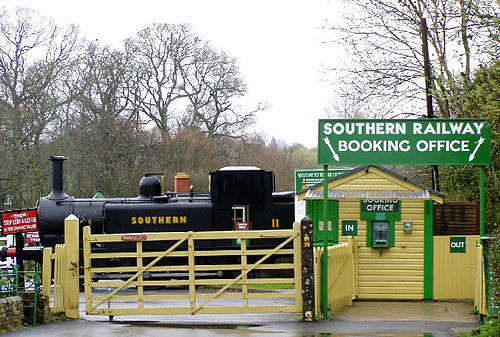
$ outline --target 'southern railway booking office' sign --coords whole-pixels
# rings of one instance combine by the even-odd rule
[[[318,149],[318,165],[358,165],[368,164],[419,165],[488,165],[490,161],[490,123],[484,119],[441,119],[391,120],[364,120],[360,119],[342,120],[324,120],[319,120]]]

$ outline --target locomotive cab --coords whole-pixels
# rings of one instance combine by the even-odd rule
[[[281,216],[277,216],[275,212],[276,205],[273,199],[274,181],[274,176],[272,171],[266,171],[253,166],[230,166],[210,173],[210,188],[214,213],[214,230],[227,230],[230,228],[217,228],[218,224],[231,223],[234,229],[243,229],[236,227],[238,223],[248,223],[249,226],[244,229],[257,229],[291,228],[293,220],[288,214]],[[293,204],[293,198],[287,208],[289,215],[294,214],[290,210]]]

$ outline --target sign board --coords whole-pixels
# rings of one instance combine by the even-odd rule
[[[147,235],[143,234],[133,234],[129,235],[122,235],[121,238],[122,241],[143,241],[147,240]]]
[[[486,165],[490,165],[491,131],[489,120],[484,119],[431,119],[397,120],[340,119],[332,120],[319,120],[318,135],[318,165],[385,165]]]
[[[345,236],[357,236],[357,220],[342,220],[342,235]]]
[[[36,232],[27,232],[26,235],[26,242],[29,244],[40,244],[40,239],[38,231],[34,231]]]
[[[248,222],[237,222],[239,221],[235,222],[235,230],[249,230],[250,228],[250,223]]]
[[[297,192],[318,184],[323,184],[323,179],[324,173],[323,169],[304,169],[302,170],[295,170],[295,192]],[[328,179],[334,177],[350,170],[349,168],[344,168],[340,169],[339,168],[335,169],[328,169]]]
[[[38,230],[37,225],[37,209],[28,209],[26,210],[7,211],[1,213],[1,217],[2,231],[3,235],[13,234],[21,232],[30,232]]]
[[[246,221],[236,221],[235,224],[235,230],[250,230],[250,222]],[[240,245],[241,247],[241,238],[239,238],[234,240],[234,245],[239,247]],[[248,239],[247,238],[246,242],[249,247],[250,240]],[[273,220],[274,222],[274,219]]]
[[[450,237],[450,253],[466,253],[466,237]]]
[[[400,201],[398,200],[362,200],[361,204],[361,208],[362,212],[379,212],[377,213],[383,212],[387,213],[388,212],[392,213],[393,212],[399,212],[400,208]]]

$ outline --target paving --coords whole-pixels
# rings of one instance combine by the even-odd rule
[[[352,306],[342,308],[330,313],[329,319],[315,322],[303,322],[298,314],[240,314],[218,315],[180,315],[158,316],[119,316],[110,321],[107,316],[96,316],[86,315],[83,292],[80,296],[81,319],[56,322],[9,333],[8,336],[65,336],[70,337],[103,336],[108,337],[147,336],[232,336],[237,337],[262,336],[311,336],[318,337],[333,336],[373,336],[388,337],[393,336],[416,337],[455,337],[459,331],[468,331],[479,326],[477,318],[473,313],[473,302],[442,302],[426,301],[420,302],[388,301],[355,301]]]

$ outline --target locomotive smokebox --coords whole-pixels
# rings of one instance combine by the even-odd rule
[[[68,195],[64,192],[63,187],[63,162],[67,159],[63,156],[51,156],[50,159],[52,163],[52,189],[51,193],[47,197],[48,199],[53,200],[62,200],[68,198]]]

